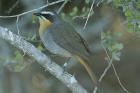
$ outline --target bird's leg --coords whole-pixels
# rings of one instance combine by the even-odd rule
[[[63,74],[66,70],[67,65],[68,67],[68,63],[70,59],[70,56],[69,59],[68,57],[63,65],[63,70],[64,68]]]
[[[56,54],[52,54],[52,52],[49,56],[52,58],[57,57],[55,56],[59,56]],[[51,62],[52,64],[52,59]]]

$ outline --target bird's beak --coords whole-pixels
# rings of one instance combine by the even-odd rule
[[[41,16],[41,13],[34,13],[35,16]]]

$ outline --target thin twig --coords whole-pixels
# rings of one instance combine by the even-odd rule
[[[98,7],[104,0],[100,0],[100,2],[99,0],[96,6]]]
[[[47,4],[49,4],[49,0],[47,0]]]
[[[93,6],[95,2],[95,0],[93,0],[92,4],[89,11],[86,21],[84,25],[83,30],[84,31],[86,27],[88,21],[93,8]]]
[[[128,88],[127,90],[121,82],[116,70],[114,66],[112,61],[113,61],[112,57],[111,59],[106,49],[102,43],[101,44],[107,56],[109,61],[108,64],[107,68],[105,70],[108,68],[108,71],[111,66],[112,66],[113,69],[116,77],[118,81],[119,84],[123,90],[127,93],[132,93],[128,91]],[[102,74],[99,80],[100,83],[103,77]],[[104,70],[104,72],[105,72],[105,71]],[[107,74],[107,71],[106,72]],[[104,76],[105,76],[105,75],[104,74]]]
[[[105,51],[109,61],[108,64],[108,65],[105,69],[101,76],[100,77],[98,81],[100,82],[98,83],[100,83],[107,73],[107,72],[111,67],[111,65],[113,61],[112,57],[111,59],[110,56],[108,54],[106,49],[102,43],[101,44],[102,46]],[[97,89],[94,89],[93,93],[96,93],[97,91]]]
[[[93,93],[96,93],[98,89],[97,85],[94,89]]]
[[[66,4],[69,0],[65,0],[65,1],[58,10],[57,13],[58,14],[59,14]]]
[[[100,75],[99,82],[101,82],[103,78],[104,78],[107,73],[107,72],[111,67],[112,61],[113,63],[112,57],[110,61],[109,59],[108,65],[105,69],[101,76]]]
[[[19,16],[17,16],[16,22],[16,26],[18,33],[19,36],[20,34],[20,32],[18,24],[19,18]]]
[[[10,18],[20,16],[33,12],[44,8],[58,3],[65,1],[66,0],[60,0],[53,2],[40,7],[35,9],[33,9],[29,11],[24,12],[16,15],[8,16],[0,16],[0,18]]]
[[[128,91],[129,90],[125,88],[120,79],[115,68],[113,63],[112,62],[112,67],[114,71],[114,72],[119,84],[123,90],[127,93],[132,93]]]
[[[12,5],[13,6],[9,8],[7,12],[9,14],[15,9],[19,2],[19,0],[18,0]]]
[[[49,57],[44,54],[39,50],[36,48],[31,44],[26,41],[21,37],[17,35],[12,33],[9,29],[1,27],[0,28],[0,38],[1,38],[7,41],[14,46],[23,51],[26,50],[25,52],[31,57],[37,61],[35,62],[37,62],[42,66],[54,76],[62,82],[74,93],[88,93],[78,82],[76,79],[72,79],[75,81],[73,82],[71,82],[71,78],[75,78],[72,76],[74,75],[72,75],[67,72],[64,73],[64,71],[63,73],[64,69],[51,60]]]

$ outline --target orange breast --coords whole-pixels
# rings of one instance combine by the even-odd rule
[[[45,20],[40,22],[39,34],[43,34],[44,31],[48,31],[47,30],[52,24],[49,20]]]

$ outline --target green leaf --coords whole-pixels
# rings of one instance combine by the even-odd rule
[[[125,16],[132,16],[133,14],[131,10],[129,9],[128,8],[125,12]]]
[[[85,0],[85,3],[88,4],[90,3],[90,0]]]
[[[139,10],[140,8],[140,2],[138,2],[137,4],[136,2],[136,6]]]
[[[121,43],[116,43],[115,46],[117,50],[119,50],[123,49],[123,44]]]
[[[41,51],[45,50],[44,49],[40,44],[37,48]]]
[[[18,51],[16,51],[15,54],[16,55],[14,59],[17,61],[23,61],[23,55]]]
[[[72,16],[75,16],[76,15],[78,11],[78,7],[74,7],[72,10],[72,12],[68,15]]]
[[[120,61],[120,52],[116,53],[113,53],[112,56],[114,60],[119,61]]]
[[[35,23],[37,18],[35,15],[32,15],[32,23]]]

